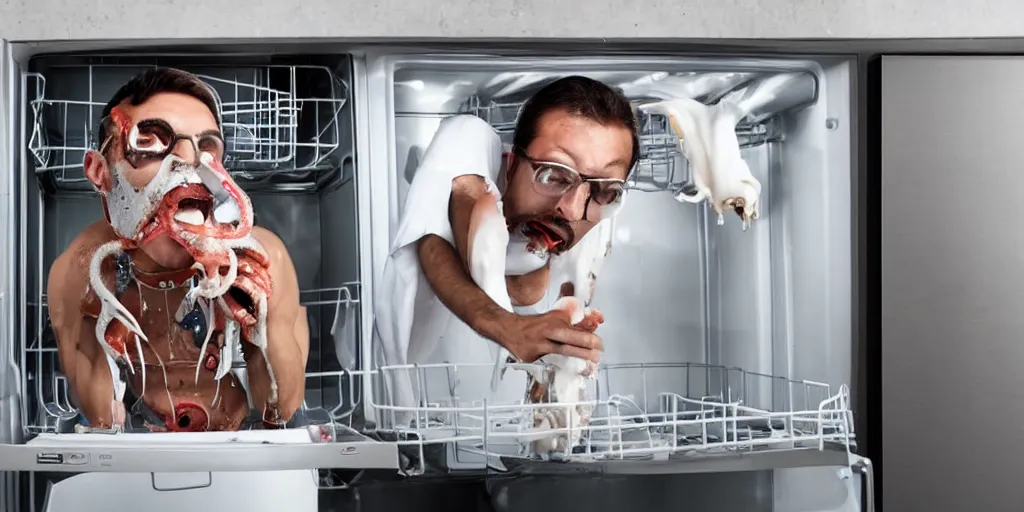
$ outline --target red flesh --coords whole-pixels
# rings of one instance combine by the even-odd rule
[[[208,430],[209,426],[209,418],[208,414],[204,408],[198,404],[191,402],[182,401],[175,406],[173,418],[169,417],[164,418],[167,432],[199,432]]]

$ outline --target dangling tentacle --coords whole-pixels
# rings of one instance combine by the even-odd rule
[[[266,364],[270,381],[271,389],[270,396],[268,401],[276,407],[278,396],[278,386],[277,381],[268,353],[268,345],[266,336],[267,314],[266,307],[267,297],[264,295],[258,298],[258,320],[253,335],[252,342],[258,347],[262,354]]]
[[[207,347],[214,331],[214,327],[216,323],[214,317],[215,311],[213,301],[205,299],[201,301],[201,306],[207,323],[207,327],[205,337],[201,345],[199,356],[199,361],[197,362],[195,374],[195,384],[198,384],[200,371],[204,368],[204,360],[207,355]]]
[[[122,322],[130,331],[143,340],[149,342],[147,338],[134,316],[120,302],[102,281],[102,263],[108,257],[113,255],[122,249],[122,242],[118,241],[106,243],[95,251],[90,263],[89,276],[90,286],[95,292],[105,308],[111,307],[114,318]],[[104,332],[97,333],[99,339],[104,339]]]
[[[509,241],[509,235],[499,196],[496,190],[489,190],[475,204],[470,216],[468,251],[470,274],[475,283],[498,305],[509,312],[513,311],[512,303],[505,278],[506,260]],[[497,392],[508,359],[511,357],[505,348],[499,346],[491,379],[491,393]]]
[[[238,323],[232,319],[231,310],[223,298],[218,298],[218,302],[225,316],[224,335],[223,339],[224,343],[221,349],[221,356],[215,377],[218,381],[230,372],[233,363],[235,347],[239,341],[239,334]]]

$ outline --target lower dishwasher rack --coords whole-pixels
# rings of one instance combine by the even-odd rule
[[[344,378],[359,379],[373,390],[389,372],[414,372],[425,382],[427,373],[442,375],[451,385],[439,396],[422,395],[416,407],[402,407],[381,401],[375,393],[369,405],[376,421],[357,427],[328,418],[309,417],[309,425],[281,430],[161,434],[79,434],[41,433],[24,445],[0,445],[0,469],[65,473],[107,472],[124,473],[275,471],[314,469],[313,477],[318,489],[346,489],[353,483],[351,471],[383,470],[412,479],[455,474],[492,480],[536,476],[596,476],[742,472],[811,467],[834,467],[849,476],[854,472],[861,474],[863,510],[873,510],[874,484],[870,461],[855,454],[855,441],[848,389],[844,384],[834,391],[828,384],[792,380],[720,366],[689,363],[613,364],[601,367],[587,395],[593,412],[589,424],[579,428],[581,442],[570,452],[543,461],[525,454],[524,446],[533,439],[567,430],[538,430],[525,420],[539,404],[460,399],[460,381],[475,371],[490,371],[490,364],[384,366],[370,371],[343,372]],[[647,394],[660,372],[682,376],[687,388]],[[398,412],[411,413],[414,419],[404,426],[381,427]],[[643,390],[639,395],[615,395],[616,382],[630,382],[628,388]]]

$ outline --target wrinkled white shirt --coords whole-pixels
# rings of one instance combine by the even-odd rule
[[[428,235],[436,235],[456,246],[448,212],[453,179],[466,175],[481,176],[489,187],[496,188],[502,163],[503,145],[495,130],[482,119],[471,115],[456,115],[443,120],[425,152],[411,184],[398,228],[375,297],[374,357],[376,367],[447,362],[456,363],[483,363],[479,366],[459,368],[460,389],[470,386],[486,387],[489,382],[490,368],[498,352],[497,344],[481,338],[441,303],[421,270],[417,252],[417,241]],[[419,394],[420,379],[415,370],[385,370],[383,382],[387,395],[375,397],[379,405],[415,406],[427,398],[433,402],[449,398],[444,368],[425,369],[430,394]],[[546,260],[527,254],[525,242],[513,239],[509,245],[506,275],[523,275],[542,267]],[[518,313],[534,312],[533,308],[515,308]]]

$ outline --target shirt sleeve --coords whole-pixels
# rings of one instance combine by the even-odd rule
[[[474,175],[482,177],[489,187],[494,187],[500,170],[503,148],[500,137],[490,125],[478,117],[471,115],[457,115],[442,120],[415,173],[408,193],[399,225],[392,247],[392,254],[428,235],[436,235],[455,245],[448,212],[453,180],[459,176]]]

